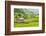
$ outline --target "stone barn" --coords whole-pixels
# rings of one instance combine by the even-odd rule
[[[24,22],[24,18],[17,18],[16,21],[17,19],[17,23],[23,23]]]

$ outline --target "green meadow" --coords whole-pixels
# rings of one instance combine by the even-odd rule
[[[38,11],[33,11],[38,9],[32,9],[20,8],[14,8],[14,27],[38,27],[39,25],[39,15]]]

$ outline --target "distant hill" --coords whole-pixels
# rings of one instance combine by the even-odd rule
[[[39,14],[39,10],[37,9],[33,9],[27,8],[23,8],[23,10],[25,13],[30,15],[31,14],[38,15]]]
[[[34,17],[39,15],[39,10],[38,9],[34,9],[26,8],[15,8],[14,11],[15,16],[18,17],[24,17],[25,18],[30,17]]]

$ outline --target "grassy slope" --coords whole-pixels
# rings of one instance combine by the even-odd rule
[[[36,17],[37,18],[27,19],[23,21],[26,23],[14,23],[14,27],[37,27],[39,23],[38,22],[38,18]]]

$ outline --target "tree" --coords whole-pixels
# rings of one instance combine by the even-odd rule
[[[25,16],[26,14],[24,12],[23,9],[18,9],[16,8],[14,9],[14,14],[16,16],[16,18],[21,17],[25,18]],[[18,16],[18,17],[17,16]]]

